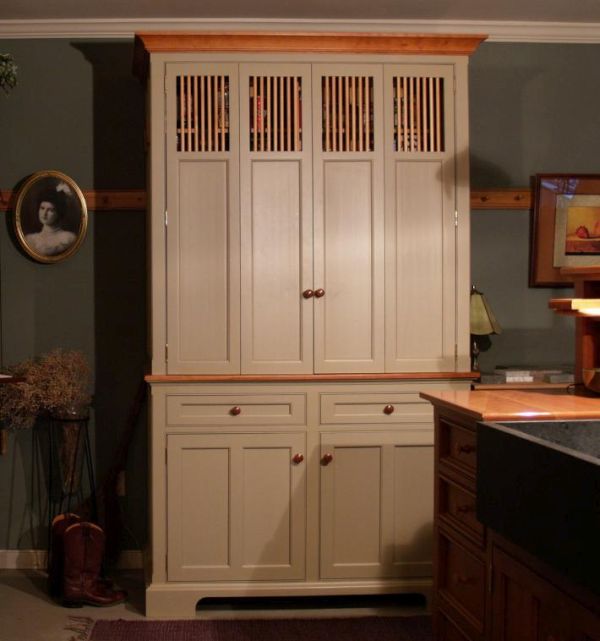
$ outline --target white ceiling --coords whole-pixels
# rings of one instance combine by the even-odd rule
[[[80,35],[130,35],[136,31],[167,29],[197,30],[211,28],[291,28],[378,31],[490,33],[492,39],[600,42],[600,0],[284,0],[0,0],[0,37]]]

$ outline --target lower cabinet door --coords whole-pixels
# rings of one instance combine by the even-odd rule
[[[576,638],[571,631],[571,615],[568,598],[546,581],[499,548],[493,547],[493,558],[492,635],[492,641],[537,641],[541,639],[549,641],[572,641]]]
[[[259,580],[303,579],[305,575],[305,515],[306,479],[305,468],[305,433],[251,434],[217,434],[169,435],[167,441],[167,522],[168,542],[167,574],[169,581]]]
[[[396,432],[383,432],[379,431],[322,433],[320,451],[321,479],[321,542],[320,573],[322,578],[359,578],[432,577],[433,468],[432,433],[427,430],[400,430]]]

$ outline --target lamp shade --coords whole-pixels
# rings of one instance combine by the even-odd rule
[[[470,301],[470,333],[476,335],[481,335],[500,334],[502,330],[483,294],[473,287],[471,292]]]

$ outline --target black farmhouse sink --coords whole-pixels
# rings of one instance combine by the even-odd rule
[[[477,437],[477,514],[481,522],[552,566],[575,582],[600,595],[600,420],[578,420],[574,421],[527,421],[479,423]]]

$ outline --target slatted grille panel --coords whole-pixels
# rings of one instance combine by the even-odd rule
[[[251,76],[249,80],[250,120],[250,151],[265,151],[270,152],[287,151],[302,151],[302,78],[294,76]]]
[[[186,152],[214,152],[229,151],[229,77],[225,75],[200,76],[192,75],[177,76],[177,151]]]
[[[373,77],[355,76],[323,76],[322,84],[323,152],[363,152],[374,151],[373,82]]]
[[[394,150],[404,152],[444,152],[443,78],[437,77],[395,76],[393,80],[394,106]]]

